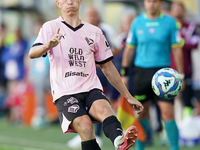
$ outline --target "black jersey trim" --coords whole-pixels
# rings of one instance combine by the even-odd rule
[[[43,55],[42,56],[42,57],[46,57],[47,56],[47,52]]]
[[[33,47],[43,45],[43,43],[36,43],[31,46]]]
[[[103,64],[108,62],[112,60],[113,59],[115,58],[112,56],[108,58],[107,59],[100,62],[95,61],[96,64]]]
[[[31,46],[33,47],[43,45],[45,44],[42,43],[36,43]],[[47,55],[47,53],[46,53],[41,57],[46,57]]]
[[[76,31],[81,28],[84,24],[81,24],[76,27],[75,28],[70,25],[64,21],[61,22],[63,23],[72,30],[75,31]]]

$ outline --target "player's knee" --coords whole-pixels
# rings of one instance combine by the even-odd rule
[[[102,114],[113,114],[113,110],[112,110],[111,106],[104,106],[102,110]]]
[[[73,127],[76,131],[76,132],[84,134],[92,133],[91,132],[93,129],[93,124],[91,120],[88,116],[81,116],[79,117],[75,119],[74,119],[73,123]]]
[[[99,117],[102,122],[105,118],[106,118],[110,116],[114,115],[114,113],[111,107],[107,106],[103,106],[100,113],[99,112]]]
[[[161,111],[162,113],[162,120],[165,121],[170,121],[174,119],[174,114],[173,110],[171,111],[166,109]]]
[[[83,134],[87,134],[87,135],[89,134],[92,133],[93,130],[93,124],[90,124],[91,123],[83,122],[81,123],[82,125],[81,125],[81,130],[80,130]],[[82,123],[83,123],[83,124]]]

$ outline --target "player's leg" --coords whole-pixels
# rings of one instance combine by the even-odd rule
[[[106,93],[106,95],[110,92],[108,86],[109,83],[107,79],[98,65],[97,64],[96,70],[97,76],[98,76],[103,88],[104,93]],[[103,143],[103,141],[101,137],[102,133],[102,123],[100,122],[96,124],[95,125],[95,134],[97,142],[99,145],[101,147]]]
[[[81,142],[82,150],[100,150],[100,149],[96,141],[93,128],[93,124],[90,117],[88,115],[84,101],[84,94],[74,94],[76,95],[72,95],[64,96],[60,98],[55,102],[59,116],[60,124],[61,122],[61,127],[63,131],[63,133],[67,133],[69,131],[70,127],[80,135],[82,143]]]
[[[80,116],[76,118],[72,121],[71,126],[74,130],[75,131],[80,135],[82,141],[86,141],[90,140],[95,139],[95,135],[93,129],[93,124],[89,116],[87,115],[82,115],[84,116]]]
[[[170,102],[162,101],[158,101],[158,105],[159,105],[161,111],[161,115],[165,125],[167,135],[170,146],[170,150],[178,150],[179,148],[178,141],[179,137],[178,128],[174,118],[174,112],[173,99],[171,103],[169,99],[168,101]]]
[[[127,150],[136,140],[137,129],[134,127],[129,128],[128,133],[124,134],[127,139],[123,139],[123,131],[120,123],[116,117],[110,105],[106,100],[102,99],[99,100],[96,100],[92,105],[89,112],[91,116],[100,121],[103,123],[103,129],[104,133],[112,142],[116,148],[122,143],[124,142],[124,146],[123,143],[119,149],[120,150]],[[123,149],[122,147],[123,145]]]
[[[134,97],[142,103],[145,109],[143,110],[139,116],[139,120],[147,136],[149,129],[149,109],[151,102],[150,100],[152,99],[151,94],[153,92],[151,86],[151,80],[153,75],[155,71],[156,70],[148,69],[144,68],[134,67],[134,74],[133,78],[134,84],[133,83],[134,91]],[[144,142],[137,140],[136,143],[136,150],[144,150],[145,146],[145,142]]]
[[[139,120],[146,134],[147,135],[149,131],[149,110],[151,102],[149,99],[148,101],[144,102],[142,102],[143,107],[145,108],[141,113],[139,116]],[[136,143],[136,150],[144,150],[145,148],[145,140],[144,142],[137,140]]]
[[[71,124],[72,128],[80,135],[82,141],[81,144],[82,150],[100,150],[100,148],[96,141],[95,136],[94,130],[93,128],[93,124],[89,116],[88,115],[85,115],[75,118]]]
[[[94,91],[94,93],[92,95],[94,94],[93,99],[97,99],[93,101],[89,111],[89,113],[94,119],[99,121],[103,123],[103,129],[104,133],[113,143],[116,148],[118,148],[118,150],[128,150],[129,147],[134,143],[137,138],[137,128],[132,126],[132,127],[129,128],[127,133],[123,136],[123,131],[120,123],[116,117],[115,116],[114,112],[111,107],[110,103],[109,103],[107,98],[102,91],[96,90],[98,91]]]
[[[96,70],[97,76],[98,76],[101,83],[103,87],[103,91],[106,93],[108,89],[108,87],[107,87],[109,82],[108,81],[107,79],[98,65],[96,66]],[[100,122],[96,124],[95,125],[95,134],[97,142],[99,145],[100,147],[103,143],[103,140],[101,138],[102,127],[102,123]],[[68,140],[67,146],[68,144],[68,147],[74,148],[72,147],[77,148],[81,147],[81,140],[79,135],[77,135],[69,141]]]

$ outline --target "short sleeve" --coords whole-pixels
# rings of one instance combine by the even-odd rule
[[[33,42],[33,47],[39,45],[44,45],[45,44],[50,40],[51,36],[51,30],[50,26],[46,23],[44,24],[43,25],[40,30],[38,35],[34,43]]]
[[[170,38],[171,42],[170,40],[171,44],[172,47],[177,46],[182,46],[182,40],[181,35],[176,22],[175,19],[172,19],[172,23],[170,27],[171,27]]]
[[[94,55],[96,64],[102,64],[107,62],[113,59],[113,56],[110,45],[109,44],[102,31],[101,32],[98,36],[99,36],[98,39],[98,40],[95,44],[95,50]]]
[[[126,46],[133,48],[135,48],[137,44],[136,31],[135,33],[136,29],[136,19],[132,22],[131,27],[126,40]]]

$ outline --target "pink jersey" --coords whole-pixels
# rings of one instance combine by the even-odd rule
[[[37,38],[33,46],[46,44],[56,33],[59,27],[60,31],[59,33],[63,35],[60,43],[55,47],[49,50],[48,53],[50,64],[50,80],[52,93],[54,102],[56,100],[64,95],[69,95],[78,93],[87,92],[95,88],[102,90],[102,86],[96,74],[96,67],[95,63],[100,64],[105,63],[109,61],[113,58],[113,54],[107,41],[101,30],[97,27],[82,21],[80,25],[74,28],[68,24],[60,17],[56,19],[45,23],[41,29]]]

